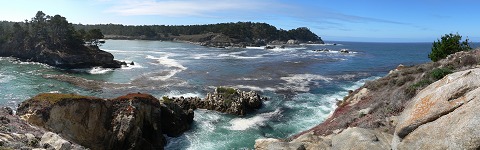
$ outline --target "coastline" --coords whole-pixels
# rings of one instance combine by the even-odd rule
[[[464,122],[449,122],[454,119],[450,115],[458,115],[454,109],[462,110],[466,114],[474,113],[470,106],[480,101],[474,97],[463,101],[464,97],[469,97],[467,93],[475,91],[478,73],[471,73],[480,71],[480,49],[468,51],[455,53],[440,61],[427,63],[408,67],[400,65],[384,77],[366,83],[361,87],[351,92],[344,99],[337,102],[337,107],[325,121],[314,127],[285,139],[256,139],[255,149],[283,149],[287,148],[300,149],[399,149],[410,149],[425,148],[442,149],[460,146],[455,148],[468,149],[480,146],[474,143],[480,138],[467,127],[455,132],[455,138],[444,138],[442,133],[428,130],[435,128],[453,128],[457,126],[467,126],[471,124],[478,124],[478,115],[467,115]],[[446,68],[452,69],[453,73],[441,79],[432,79],[434,70]],[[448,106],[442,100],[446,98],[450,101],[460,99],[459,106]],[[447,144],[438,145],[427,141],[434,141]],[[465,84],[463,80],[475,80]],[[420,128],[420,127],[428,124],[429,128]],[[375,140],[361,140],[364,138],[372,138]],[[433,80],[433,82],[425,83],[424,80]],[[435,118],[432,122],[425,118]],[[421,138],[430,140],[418,140]],[[475,84],[470,88],[470,84]]]

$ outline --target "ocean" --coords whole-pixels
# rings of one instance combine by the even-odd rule
[[[431,43],[369,43],[347,42],[327,42],[327,44],[301,45],[283,48],[267,49],[254,47],[240,48],[210,48],[186,43],[136,40],[108,40],[101,48],[113,54],[115,58],[129,63],[133,61],[134,65],[117,69],[91,68],[92,69],[63,70],[37,63],[21,62],[12,58],[0,57],[0,105],[16,108],[19,103],[37,94],[46,92],[65,93],[74,93],[105,98],[111,98],[134,92],[149,93],[158,98],[165,96],[197,96],[203,98],[207,92],[212,92],[216,86],[225,86],[258,91],[268,98],[263,107],[251,114],[241,117],[205,110],[196,110],[192,129],[175,138],[168,138],[166,149],[199,149],[203,150],[216,149],[252,149],[256,138],[285,138],[310,128],[322,122],[335,108],[335,102],[348,94],[348,90],[354,90],[367,81],[375,79],[385,75],[400,64],[411,65],[428,62]],[[64,82],[45,78],[46,75],[64,74],[85,79],[116,84],[122,86],[106,86],[102,89],[86,89]],[[348,49],[351,53],[340,53],[341,49]],[[313,51],[313,50],[329,49],[329,51]]]

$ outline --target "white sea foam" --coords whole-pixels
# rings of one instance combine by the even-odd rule
[[[86,71],[89,73],[92,74],[103,74],[113,71],[113,69],[109,68],[95,67],[93,68],[92,68]]]
[[[245,56],[241,56],[241,54],[244,54],[248,51],[241,51],[239,52],[234,52],[223,54],[219,54],[218,57],[227,57],[237,59],[254,59],[261,58],[264,56],[262,55]]]
[[[307,92],[310,90],[309,86],[310,84],[314,84],[317,85],[317,82],[314,81],[322,80],[326,82],[333,80],[330,78],[319,75],[311,74],[296,74],[285,77],[281,77],[280,79],[285,81],[288,82],[281,85],[283,86],[278,89],[287,90],[291,90],[296,91]]]
[[[187,97],[202,97],[202,94],[198,93],[199,92],[191,93],[181,93],[180,91],[174,90],[173,91],[169,91],[171,92],[165,94],[165,96],[172,97],[182,97],[180,96]]]
[[[151,80],[165,80],[169,79],[175,75],[176,74],[182,71],[183,70],[179,70],[178,69],[174,70],[170,70],[167,74],[162,76],[158,76],[150,77]]]
[[[187,69],[188,68],[184,66],[180,64],[180,63],[173,59],[170,59],[168,55],[166,56],[160,57],[156,57],[149,55],[145,58],[157,60],[158,63],[165,66],[173,69],[174,70],[170,70],[169,73],[163,76],[151,77],[152,80],[166,80],[172,77],[176,74]]]
[[[0,83],[7,83],[11,81],[12,80],[16,79],[16,77],[11,75],[6,75],[0,74]]]
[[[276,91],[276,89],[275,88],[267,87],[263,88],[255,86],[243,85],[237,85],[233,86],[234,88],[243,89],[249,89],[255,91],[260,91],[264,92],[265,91]]]
[[[277,47],[272,49],[267,49],[268,51],[277,52],[289,52],[293,51],[302,50],[306,49],[306,47],[291,47],[281,48]]]
[[[265,49],[265,47],[263,46],[257,47],[247,46],[246,49]]]
[[[166,56],[160,57],[156,57],[149,55],[148,54],[146,58],[151,59],[157,60],[158,63],[163,65],[167,67],[177,68],[182,70],[186,70],[187,68],[180,64],[180,63],[173,59],[170,59],[168,55]]]
[[[231,126],[227,128],[229,129],[232,130],[246,130],[246,129],[258,126],[264,125],[265,122],[271,118],[277,116],[281,115],[282,111],[279,110],[281,109],[276,109],[275,111],[266,113],[259,114],[253,117],[249,118],[236,118],[231,120],[230,122]]]
[[[207,132],[212,132],[215,130],[216,126],[216,124],[220,122],[221,117],[219,113],[211,111],[205,110],[196,110],[194,115],[194,121],[198,122],[201,129],[202,130],[207,130]]]
[[[208,54],[195,54],[191,56],[191,58],[196,59],[203,59],[207,58],[211,59],[212,57]]]

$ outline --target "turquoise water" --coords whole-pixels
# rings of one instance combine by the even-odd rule
[[[334,108],[336,99],[342,99],[348,92],[361,86],[364,82],[384,75],[399,64],[411,65],[430,61],[427,57],[431,43],[366,43],[340,42],[336,45],[331,44],[319,45],[304,45],[282,49],[265,50],[251,47],[243,49],[238,48],[224,49],[210,48],[184,43],[152,41],[126,40],[108,40],[101,48],[113,54],[117,59],[129,62],[133,61],[135,65],[114,70],[110,69],[97,68],[78,70],[62,70],[36,63],[23,63],[11,58],[0,58],[0,104],[4,106],[15,107],[21,102],[39,93],[47,92],[68,93],[75,93],[106,98],[116,97],[131,92],[140,92],[149,93],[157,97],[166,96],[197,96],[202,97],[216,86],[228,86],[259,91],[269,98],[263,108],[250,115],[240,117],[204,110],[196,110],[193,129],[176,138],[170,138],[166,149],[238,149],[253,148],[254,140],[258,138],[284,138],[310,128],[322,122]],[[122,86],[105,87],[101,90],[95,90],[83,89],[71,84],[42,77],[51,74],[64,74],[83,78],[91,80],[122,84]],[[329,48],[331,52],[315,52],[311,50]],[[354,53],[345,54],[338,53],[342,49],[348,49]]]

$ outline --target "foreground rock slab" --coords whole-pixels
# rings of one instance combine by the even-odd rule
[[[260,150],[276,150],[280,149],[285,150],[347,150],[380,150],[391,149],[390,144],[391,140],[393,136],[390,134],[376,130],[372,130],[368,129],[354,127],[352,128],[348,128],[337,134],[333,134],[326,136],[318,136],[313,134],[313,132],[305,134],[292,141],[288,142],[283,141],[276,139],[268,138],[270,139],[259,139],[255,141],[255,149]]]
[[[156,98],[148,94],[134,93],[112,99],[102,99],[94,97],[90,97],[71,94],[40,94],[30,99],[23,102],[18,109],[18,115],[25,119],[30,123],[56,133],[68,140],[74,141],[79,144],[91,149],[162,149],[167,142],[163,134],[170,136],[178,136],[182,133],[190,128],[190,125],[193,121],[193,111],[179,109],[180,107],[171,104],[167,105],[163,104]]]
[[[480,113],[477,112],[480,110],[480,69],[473,69],[451,74],[436,82],[424,89],[414,97],[400,117],[399,122],[395,129],[395,138],[392,144],[394,149],[476,149],[480,148]]]

